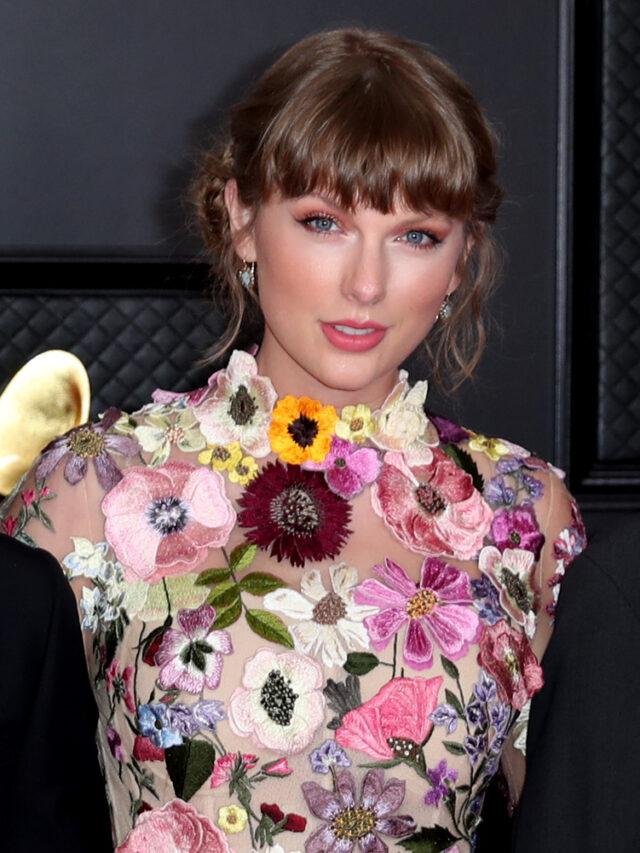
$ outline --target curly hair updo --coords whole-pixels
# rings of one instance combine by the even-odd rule
[[[223,195],[226,181],[235,178],[241,202],[255,210],[276,191],[288,199],[318,191],[329,194],[348,210],[361,203],[388,214],[398,199],[416,211],[434,210],[462,220],[475,242],[464,263],[462,279],[452,301],[453,312],[447,322],[437,321],[425,342],[431,376],[453,389],[472,374],[485,343],[483,308],[496,273],[496,247],[490,230],[503,195],[496,181],[496,143],[494,133],[469,89],[445,62],[418,44],[390,33],[351,28],[316,33],[292,46],[262,75],[243,100],[231,109],[227,128],[214,147],[203,154],[190,196],[211,264],[216,302],[227,318],[226,332],[210,354],[211,362],[230,348],[246,325],[259,334],[262,320],[255,289],[247,293],[236,277],[242,262],[235,253]]]

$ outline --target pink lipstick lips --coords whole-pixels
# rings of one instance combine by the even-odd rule
[[[321,323],[322,330],[329,342],[338,349],[351,352],[363,352],[373,348],[381,342],[387,331],[386,327],[372,321],[361,323],[348,319],[327,323]]]

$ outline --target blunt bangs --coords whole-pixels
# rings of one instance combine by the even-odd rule
[[[320,79],[305,81],[291,97],[263,136],[256,165],[263,199],[268,198],[275,188],[285,197],[294,198],[314,192],[322,192],[334,198],[343,208],[352,209],[360,203],[388,214],[398,203],[419,212],[438,211],[463,220],[472,216],[478,179],[475,154],[460,117],[419,79],[394,76],[380,69],[372,74],[370,67],[361,73],[339,80],[329,73]],[[309,98],[307,87],[312,87],[315,93]]]

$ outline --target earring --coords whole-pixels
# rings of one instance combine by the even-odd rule
[[[250,290],[255,286],[256,274],[256,262],[244,261],[242,267],[237,271],[237,275],[240,282],[245,289]]]
[[[441,306],[438,312],[437,317],[440,321],[445,321],[449,319],[453,311],[453,308],[450,301],[451,297],[450,294],[446,294]]]

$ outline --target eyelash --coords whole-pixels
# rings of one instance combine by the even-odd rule
[[[296,221],[308,230],[317,235],[323,238],[334,232],[321,230],[312,227],[311,223],[320,219],[328,221],[339,226],[338,220],[334,216],[319,211]],[[424,229],[411,229],[404,234],[415,233],[424,234],[429,238],[429,242],[418,244],[407,242],[407,245],[414,250],[433,250],[444,241],[433,233]]]

